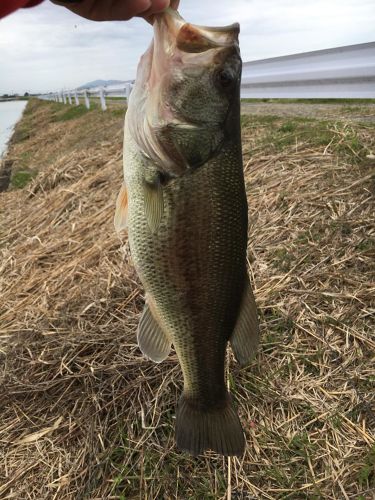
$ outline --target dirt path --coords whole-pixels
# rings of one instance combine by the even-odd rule
[[[321,119],[335,119],[368,122],[375,122],[375,104],[361,105],[329,104],[311,104],[289,103],[265,103],[241,102],[241,110],[243,114],[268,115],[299,117],[305,117]]]

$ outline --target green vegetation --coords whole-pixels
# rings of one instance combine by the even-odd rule
[[[242,114],[240,118],[241,128],[245,127],[251,123],[251,119],[249,115],[245,114]]]
[[[25,124],[16,127],[15,131],[13,133],[11,140],[14,144],[22,142],[30,138],[31,129],[30,129],[29,125],[25,123]]]
[[[364,252],[370,251],[375,249],[375,239],[371,238],[367,238],[369,239],[364,239],[359,243],[358,243],[357,247],[356,247],[359,251]]]
[[[375,487],[375,443],[370,449],[366,458],[364,464],[360,470],[358,475],[358,479],[359,483],[362,488],[366,488]]]
[[[18,189],[21,189],[25,187],[36,175],[36,173],[28,170],[21,170],[12,174],[10,183],[11,187]]]
[[[295,258],[291,250],[284,247],[280,247],[282,248],[276,248],[274,252],[274,260],[273,262],[276,267],[282,271],[287,272],[291,269],[293,262]]]
[[[289,121],[280,126],[278,130],[283,133],[291,133],[296,131],[297,126],[296,122]]]
[[[125,104],[125,96],[107,96],[105,97],[106,101],[123,101]],[[93,98],[94,100],[98,100],[101,98],[98,96],[90,96],[90,102]]]
[[[152,484],[153,498],[159,498],[158,493],[165,493],[160,498],[170,498],[179,493],[179,486],[176,482],[176,473],[181,465],[181,459],[185,464],[185,468],[181,470],[181,481],[185,474],[194,473],[194,479],[191,485],[183,483],[183,488],[180,492],[182,498],[194,500],[200,498],[215,500],[218,494],[224,495],[226,490],[226,479],[219,468],[216,473],[216,492],[212,491],[211,478],[207,477],[204,473],[200,474],[199,470],[204,471],[205,461],[199,457],[195,458],[184,455],[171,450],[161,457],[159,450],[146,445],[137,449],[127,440],[125,429],[120,429],[111,453],[106,461],[114,474],[112,482],[111,495],[116,495],[116,498],[125,500],[138,497],[142,494],[140,490],[140,479],[143,478],[145,484]],[[169,490],[170,496],[164,496]]]
[[[51,117],[51,121],[56,122],[62,122],[76,119],[88,114],[94,111],[102,112],[99,102],[100,101],[90,98],[90,107],[88,110],[85,105],[81,104],[77,106],[60,103],[48,103],[52,112]],[[124,107],[113,107],[109,106],[109,109],[104,113],[108,113],[114,117],[124,117],[126,109],[126,106],[124,102]],[[117,100],[120,98],[113,98],[113,100]]]
[[[124,117],[126,109],[120,108],[118,109],[111,109],[110,111],[112,115],[112,116],[117,117]]]
[[[254,115],[242,114],[241,117],[241,126],[245,128],[246,127],[253,127],[259,125],[261,125],[266,126],[274,123],[280,120],[280,117],[275,115]]]
[[[64,106],[62,103],[61,106],[55,106],[58,108],[54,115],[53,121],[59,122],[62,121],[66,121],[78,118],[95,109],[94,106],[88,109],[83,105],[75,106]]]
[[[326,147],[330,152],[334,151],[338,154],[351,158],[354,163],[364,158],[367,150],[363,145],[359,136],[357,129],[351,125],[344,123],[302,117],[284,118],[273,115],[241,115],[241,125],[249,129],[259,130],[259,126],[267,129],[258,143],[259,148],[267,147],[268,153],[276,153],[284,151],[292,146],[296,148],[308,145],[312,147]],[[368,127],[374,127],[371,123]]]

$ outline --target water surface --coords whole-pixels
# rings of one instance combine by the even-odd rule
[[[25,107],[28,101],[7,101],[5,102],[0,102],[0,159],[5,152],[7,143],[7,142],[12,134],[14,126],[20,118]]]

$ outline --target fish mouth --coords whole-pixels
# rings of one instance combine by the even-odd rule
[[[199,73],[203,73],[214,67],[218,68],[218,72],[231,57],[240,59],[240,54],[238,37],[240,30],[239,22],[222,27],[211,27],[187,23],[177,11],[169,7],[161,13],[154,16],[153,26],[154,32],[154,43],[151,56],[151,65],[149,77],[147,84],[147,90],[159,100],[159,106],[155,103],[151,115],[160,117],[164,123],[180,128],[189,129],[202,128],[207,125],[214,127],[222,127],[225,121],[215,123],[210,116],[203,120],[199,118],[199,124],[192,123],[192,116],[186,113],[172,104],[173,112],[160,104],[164,99],[160,99],[163,89],[169,88],[169,83],[178,73],[177,82],[189,76],[200,78]]]
[[[207,27],[187,23],[177,11],[169,7],[159,14],[155,14],[153,20],[154,39],[150,55],[150,71],[148,81],[148,88],[151,89],[158,85],[165,75],[170,73],[171,67],[188,67],[194,60],[194,65],[211,66],[219,53],[231,48],[239,53],[239,46],[238,37],[240,29],[238,22],[224,27]]]
[[[211,49],[229,47],[234,45],[238,45],[238,36],[241,28],[237,22],[230,25],[222,27],[210,27],[191,24],[186,22],[177,11],[171,8],[167,8],[162,14],[155,15],[154,22],[154,34],[156,42],[163,41],[166,49],[170,48],[174,46],[183,52],[190,53],[197,53],[204,52]]]

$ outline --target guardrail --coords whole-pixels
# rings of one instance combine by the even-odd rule
[[[375,42],[361,44],[303,53],[255,61],[245,62],[242,69],[241,98],[375,98]],[[90,108],[90,96],[96,96],[100,98],[102,110],[106,110],[106,96],[112,96],[129,98],[133,82],[129,81],[121,85],[82,90],[65,90],[58,92],[41,95],[40,98],[53,100],[61,102],[79,104],[79,97],[83,96],[86,107]]]
[[[58,92],[53,92],[37,96],[41,99],[54,101],[72,105],[72,104],[79,105],[80,103],[80,98],[83,98],[83,101],[88,109],[90,108],[90,97],[99,98],[102,110],[107,110],[106,97],[110,96],[115,97],[121,97],[127,100],[129,96],[133,86],[132,82],[124,82],[123,85],[110,86],[106,87],[98,87],[86,89],[62,90]]]
[[[375,42],[328,49],[243,63],[241,97],[260,98],[375,98]]]

